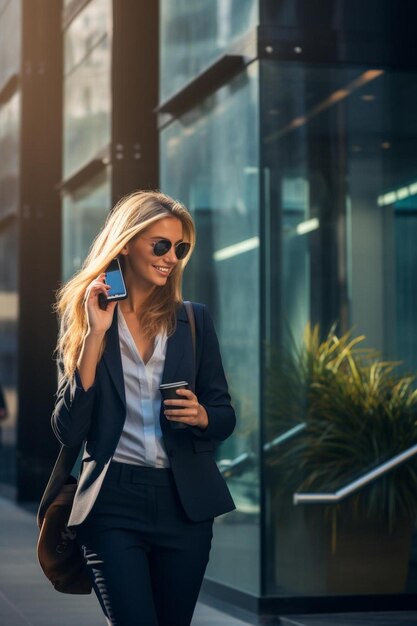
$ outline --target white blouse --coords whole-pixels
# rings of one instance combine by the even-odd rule
[[[125,389],[127,414],[123,430],[113,457],[114,461],[138,465],[142,465],[154,467],[169,467],[170,463],[164,447],[159,418],[162,398],[159,389],[165,362],[167,339],[166,333],[156,335],[153,354],[145,365],[134,341],[120,308],[118,306],[118,330]]]

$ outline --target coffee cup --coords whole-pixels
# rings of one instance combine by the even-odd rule
[[[179,382],[165,383],[160,385],[159,387],[163,400],[172,399],[181,399],[176,392],[177,389],[186,389],[189,387],[188,382],[184,381],[177,381]],[[168,420],[172,429],[182,429],[187,427],[187,425],[181,422],[174,421]],[[180,409],[185,407],[177,406],[173,406],[169,408],[176,409]]]

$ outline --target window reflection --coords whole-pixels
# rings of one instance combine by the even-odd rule
[[[110,28],[109,19],[111,15],[111,0],[92,0],[83,10],[71,23],[65,34],[65,66],[64,70],[66,75],[86,57],[90,54],[92,50],[104,37],[110,33]]]
[[[342,332],[354,327],[354,336],[365,334],[365,346],[379,351],[386,358],[403,361],[403,372],[417,372],[417,344],[414,340],[416,317],[413,277],[417,270],[417,257],[415,253],[417,177],[414,155],[417,134],[414,114],[417,96],[412,75],[358,67],[330,67],[265,61],[262,66],[264,115],[263,142],[267,178],[265,211],[272,227],[267,235],[268,267],[279,269],[270,280],[268,300],[268,348],[279,367],[272,368],[266,398],[268,436],[282,441],[271,449],[269,441],[264,442],[267,495],[267,543],[274,547],[268,554],[269,592],[281,594],[337,594],[397,593],[412,590],[417,569],[414,557],[416,537],[410,547],[412,521],[396,515],[393,527],[388,532],[385,516],[401,498],[412,508],[414,500],[403,499],[403,492],[390,500],[382,514],[359,517],[360,505],[354,514],[351,498],[337,506],[293,505],[292,496],[301,483],[315,487],[304,491],[325,492],[344,487],[351,467],[357,477],[391,457],[390,444],[399,452],[411,444],[401,430],[407,430],[408,413],[396,416],[398,441],[379,426],[387,417],[373,409],[361,416],[362,405],[354,403],[354,392],[345,397],[338,411],[336,401],[343,391],[342,378],[327,396],[325,382],[321,378],[319,399],[330,401],[320,414],[329,418],[325,429],[307,420],[313,390],[291,374],[288,365],[303,341],[304,328],[309,321],[320,324],[324,338],[332,322]],[[406,490],[407,478],[415,471],[415,463],[409,462],[376,488],[390,490],[397,480]],[[280,464],[279,458],[301,458],[298,471],[289,462]],[[352,562],[361,575],[349,576]],[[381,573],[395,572],[392,581]],[[391,553],[384,550],[395,543]],[[299,382],[292,390],[290,381]]]
[[[239,511],[216,521],[216,536],[207,573],[208,577],[250,591],[257,592],[259,583],[259,485],[258,459],[259,405],[259,361],[258,357],[259,335],[259,256],[257,100],[258,73],[255,63],[247,74],[239,77],[230,85],[220,90],[208,101],[165,129],[162,134],[162,189],[185,202],[192,212],[197,228],[197,248],[185,274],[185,297],[206,303],[212,313],[219,338],[225,369],[238,421],[234,435],[219,447],[217,460],[228,481]],[[240,455],[250,458],[249,462],[235,464]]]
[[[20,36],[21,22],[21,0],[12,0],[14,1],[4,2],[0,7],[0,56],[1,60],[0,67],[0,90],[5,84],[10,76],[20,72],[20,63],[21,53],[20,44],[21,40]]]
[[[18,181],[19,159],[19,122],[20,94],[16,93],[11,99],[0,107],[0,161],[1,165],[0,174],[0,218],[16,213],[18,206]]]
[[[18,319],[17,269],[18,237],[17,220],[13,220],[6,223],[0,223],[0,380],[5,396],[8,412],[8,419],[0,426],[0,444],[1,448],[0,461],[0,483],[15,484],[15,458],[16,432],[17,402],[17,341]]]
[[[110,29],[111,3],[107,0],[98,0],[90,3],[70,25],[65,34],[66,48],[66,58],[65,62],[67,70],[64,86],[64,176],[68,177],[96,155],[98,151],[108,144],[110,140],[111,74],[111,50]]]
[[[96,155],[110,140],[110,55],[108,38],[105,38],[91,53],[65,80],[65,117],[64,121],[65,129],[64,165],[65,176],[71,174]]]
[[[93,240],[101,228],[110,209],[110,174],[108,170],[95,177],[88,183],[72,194],[64,196],[63,207],[63,281],[67,280],[79,269],[87,254]]]
[[[245,33],[257,24],[258,16],[258,2],[254,0],[201,0],[197,3],[193,0],[186,0],[181,2],[169,0],[161,0],[161,66],[160,83],[161,101],[179,89],[224,51],[227,46],[236,38]]]
[[[17,358],[18,288],[18,229],[17,224],[18,202],[19,153],[20,119],[20,94],[16,93],[5,103],[0,106],[0,380],[5,396],[8,412],[8,418],[0,427],[0,482],[13,485],[15,481],[15,460],[17,397]],[[0,16],[0,29],[2,25],[2,16]]]

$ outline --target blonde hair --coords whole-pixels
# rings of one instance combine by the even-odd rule
[[[137,191],[122,198],[109,214],[103,227],[93,242],[81,269],[58,291],[56,308],[60,322],[60,331],[57,346],[58,358],[63,362],[64,376],[71,377],[75,370],[84,338],[88,328],[84,300],[87,287],[99,274],[105,271],[111,260],[118,256],[127,242],[156,222],[167,217],[177,217],[182,223],[184,240],[191,244],[190,249],[185,258],[179,261],[171,273],[164,287],[155,289],[148,298],[141,319],[142,329],[146,336],[153,337],[163,328],[168,334],[174,333],[177,307],[182,303],[182,278],[183,272],[195,246],[195,229],[193,220],[187,209],[180,203],[159,191]]]

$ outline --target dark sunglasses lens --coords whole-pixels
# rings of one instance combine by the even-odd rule
[[[161,240],[157,242],[156,242],[153,248],[153,253],[157,256],[161,256],[167,253],[170,249],[172,244],[169,240]]]
[[[175,250],[178,261],[179,260],[183,259],[187,254],[190,248],[190,244],[185,242],[180,242],[182,243],[177,244]]]

